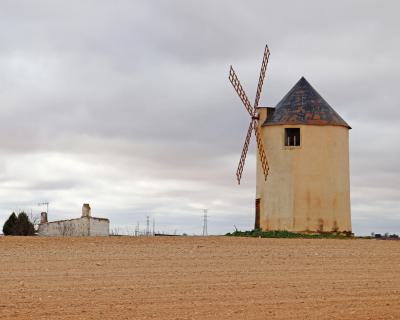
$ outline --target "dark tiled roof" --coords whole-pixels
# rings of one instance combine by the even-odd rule
[[[318,93],[308,82],[303,76],[277,105],[271,117],[266,119],[263,125],[265,126],[270,125],[295,124],[324,125],[333,125],[344,126],[350,129],[350,127],[339,115]]]

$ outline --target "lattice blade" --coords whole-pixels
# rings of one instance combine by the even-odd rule
[[[260,98],[260,97],[262,90],[264,80],[270,53],[268,46],[266,45],[265,47],[264,54],[262,62],[260,74],[259,76],[259,80],[257,88],[256,96],[254,106],[255,109],[256,107],[257,109]]]
[[[262,140],[262,135],[260,130],[256,121],[254,119],[253,123],[253,127],[255,132],[257,144],[257,147],[259,154],[262,167],[265,178],[265,180],[267,179],[268,171],[269,171],[269,167],[265,151]]]
[[[247,153],[250,141],[253,128],[253,121],[251,121],[249,126],[245,140],[241,156],[238,167],[236,175],[237,177],[238,184],[240,184],[240,182],[244,166]]]
[[[254,114],[254,110],[250,103],[248,98],[243,88],[240,83],[231,65],[229,75],[229,79],[244,105],[250,115],[253,116]]]

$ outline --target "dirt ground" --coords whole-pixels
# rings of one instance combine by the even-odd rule
[[[74,238],[0,237],[0,319],[229,319],[400,319],[400,241],[303,239],[268,239],[213,237],[144,237]]]

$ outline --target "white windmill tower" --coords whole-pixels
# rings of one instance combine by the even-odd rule
[[[285,230],[297,232],[351,232],[349,161],[349,126],[303,77],[302,77],[274,108],[258,106],[270,54],[267,45],[264,52],[254,106],[250,103],[232,67],[230,68],[229,79],[239,96],[251,118],[239,164],[236,174],[238,183],[240,182],[252,133],[254,131],[257,144],[257,174],[255,210],[255,227],[265,230]]]

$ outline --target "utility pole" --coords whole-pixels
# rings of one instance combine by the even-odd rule
[[[207,215],[208,209],[203,209],[203,214],[204,212],[203,219],[203,236],[207,236],[208,235],[207,226],[207,220],[208,216]]]
[[[47,216],[49,214],[48,210],[49,212],[49,202],[47,201],[44,202],[38,203],[38,206],[41,206],[46,205],[47,207],[47,212],[46,210]]]
[[[135,236],[139,236],[140,234],[140,226],[138,221],[135,229]]]
[[[153,216],[153,220],[152,223],[153,221],[153,226],[152,235],[155,236],[155,219]]]
[[[146,236],[149,236],[150,234],[150,219],[148,215],[146,218]]]

